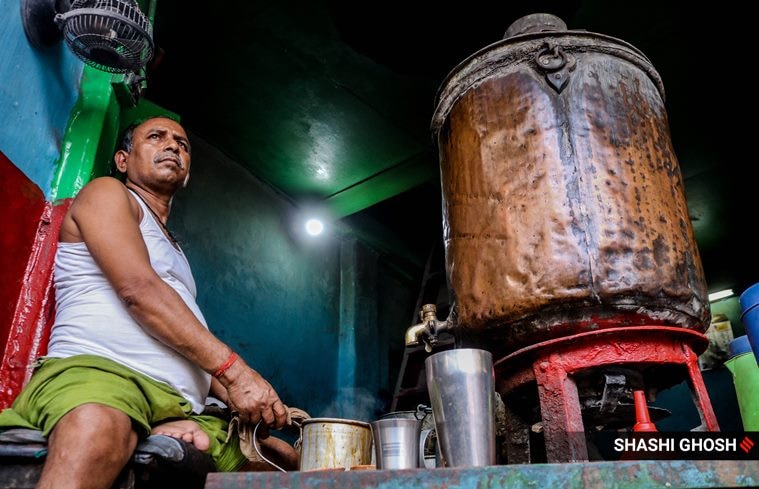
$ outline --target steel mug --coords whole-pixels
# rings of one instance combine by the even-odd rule
[[[421,435],[422,421],[412,418],[384,418],[371,423],[375,449],[375,456],[377,469],[401,469],[418,468],[424,457],[424,447]]]

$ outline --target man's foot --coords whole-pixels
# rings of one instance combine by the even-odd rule
[[[263,440],[258,439],[258,443],[264,456],[285,470],[289,471],[298,470],[300,459],[300,454],[290,445],[286,442],[273,436],[270,436]],[[277,469],[268,463],[263,461],[259,462],[248,461],[239,471],[273,471]]]
[[[208,436],[200,427],[197,423],[191,420],[176,420],[157,425],[151,430],[151,434],[155,435],[157,434],[170,436],[193,444],[198,450],[205,451],[210,447],[210,440]]]

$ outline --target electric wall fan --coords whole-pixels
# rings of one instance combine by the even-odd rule
[[[124,73],[136,71],[144,67],[153,56],[154,46],[150,21],[141,11],[135,0],[21,0],[21,11],[25,32],[31,44],[38,48],[47,47],[59,41],[62,36],[75,55],[87,64],[101,70],[113,73]]]

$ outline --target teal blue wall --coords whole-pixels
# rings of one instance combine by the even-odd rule
[[[733,379],[727,367],[721,366],[716,368],[702,371],[702,374],[712,406],[719,425],[722,431],[741,431],[743,427],[737,401]],[[656,423],[657,428],[661,431],[689,431],[698,427],[701,423],[698,413],[692,398],[690,389],[685,381],[671,388],[660,392],[652,405],[672,411],[672,415]]]
[[[378,255],[353,238],[332,234],[317,240],[307,240],[292,226],[295,210],[290,203],[197,136],[191,134],[193,153],[190,184],[175,199],[169,225],[179,236],[192,267],[198,287],[198,300],[212,331],[236,350],[271,382],[286,404],[299,407],[316,416],[371,420],[384,407],[383,402],[394,384],[397,373],[389,371],[388,348],[392,337],[402,339],[408,316],[409,294],[384,268]]]
[[[59,157],[60,145],[71,110],[77,98],[83,64],[61,43],[42,51],[34,49],[27,41],[21,20],[19,1],[0,0],[0,120],[2,124],[0,131],[0,150],[20,169],[49,196],[51,184]]]
[[[291,210],[289,205],[248,173],[194,136],[190,184],[176,198],[170,222],[177,230],[191,264],[198,288],[198,300],[212,331],[242,355],[248,363],[270,381],[285,403],[313,411],[325,405],[334,397],[337,337],[339,317],[339,249],[332,242],[320,247],[302,246],[291,237],[285,217]]]

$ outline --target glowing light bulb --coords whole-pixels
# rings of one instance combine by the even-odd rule
[[[322,233],[324,229],[324,226],[321,220],[315,219],[309,219],[305,224],[306,231],[309,235],[316,236]]]

